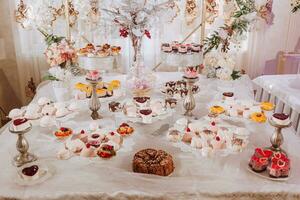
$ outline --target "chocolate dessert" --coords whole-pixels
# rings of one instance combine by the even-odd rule
[[[34,165],[23,169],[22,171],[22,175],[23,173],[24,175],[32,177],[33,176],[38,172],[39,168],[37,165]]]
[[[172,156],[165,152],[166,151],[151,149],[145,149],[138,152],[134,155],[133,164],[133,171],[137,173],[141,173],[152,174],[162,176],[167,176],[171,174],[174,170],[175,167],[173,161]]]

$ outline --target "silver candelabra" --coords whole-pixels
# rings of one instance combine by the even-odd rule
[[[188,92],[184,100],[183,105],[184,109],[186,110],[184,114],[186,116],[193,116],[192,110],[193,111],[195,109],[196,105],[194,95],[192,90],[193,86],[199,79],[198,77],[194,78],[190,78],[183,76],[183,79],[187,82],[187,86]]]
[[[100,102],[98,98],[97,91],[97,86],[99,81],[102,81],[102,78],[97,79],[99,80],[94,80],[86,79],[92,87],[92,93],[91,98],[89,102],[89,107],[92,112],[91,116],[93,120],[101,119],[101,117],[98,112],[101,106]]]
[[[26,129],[21,131],[14,131],[11,126],[9,129],[9,130],[11,133],[19,135],[18,136],[18,137],[16,145],[17,151],[20,153],[13,158],[13,164],[18,167],[19,167],[27,163],[29,163],[37,160],[37,158],[35,155],[28,152],[29,146],[29,144],[24,135],[26,133],[30,131],[32,127],[32,125]]]

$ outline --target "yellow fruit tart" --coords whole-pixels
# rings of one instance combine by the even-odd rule
[[[81,83],[76,83],[75,86],[75,88],[81,91],[86,92],[88,87],[90,87],[88,85]]]
[[[114,80],[110,82],[109,87],[112,87],[113,89],[114,90],[119,88],[121,84],[119,80]]]
[[[252,113],[250,117],[252,121],[260,123],[265,123],[267,119],[267,118],[264,113],[258,112],[254,112],[256,113]]]
[[[72,129],[64,127],[61,127],[59,130],[55,131],[54,135],[59,139],[64,139],[68,137],[73,133]]]
[[[275,105],[273,103],[269,102],[261,102],[261,104],[260,105],[262,110],[268,111],[272,111],[274,109]]]
[[[217,106],[213,106],[210,108],[210,112],[213,114],[221,114],[225,112],[225,109],[223,107],[219,106],[215,105]]]

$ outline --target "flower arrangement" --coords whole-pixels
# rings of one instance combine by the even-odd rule
[[[273,23],[274,15],[272,12],[272,8],[273,0],[234,0],[238,8],[236,12],[233,14],[233,18],[227,23],[222,26],[205,39],[204,48],[204,55],[205,55],[213,50],[217,50],[220,48],[221,52],[228,52],[230,49],[230,43],[238,43],[242,39],[247,38],[242,36],[249,30],[250,24],[255,21],[261,20],[265,22],[266,24],[270,25]]]
[[[295,13],[300,10],[300,0],[291,0],[292,12]]]
[[[121,0],[116,4],[110,5],[106,8],[101,9],[108,15],[108,19],[112,21],[112,23],[117,25],[120,27],[119,32],[121,37],[126,38],[129,36],[132,42],[134,49],[134,56],[133,60],[136,61],[141,47],[141,40],[144,35],[151,40],[151,35],[150,30],[152,26],[158,19],[162,22],[172,21],[176,15],[175,7],[176,5],[174,0],[161,0],[157,1],[151,0]]]
[[[49,45],[44,54],[45,54],[46,60],[47,62],[51,67],[59,65],[60,66],[64,68],[67,62],[73,63],[76,63],[77,59],[77,56],[75,48],[71,45],[69,41],[64,38],[63,38],[58,42],[53,41],[53,42]]]
[[[231,55],[223,53],[222,54],[218,54],[214,55],[210,54],[206,59],[205,62],[204,74],[206,74],[208,78],[217,78],[221,80],[235,80],[239,78],[240,78],[243,73],[243,71],[235,70],[236,64],[232,55]]]

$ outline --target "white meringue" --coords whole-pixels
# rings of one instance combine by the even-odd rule
[[[59,119],[59,117],[63,117],[69,114],[71,112],[69,110],[64,107],[61,107],[57,109],[55,114],[57,118],[58,117]]]
[[[20,109],[12,109],[9,113],[8,117],[11,119],[19,118],[23,116],[24,113],[25,112]]]
[[[60,150],[57,152],[57,158],[60,160],[66,160],[71,158],[72,156],[72,152],[69,150],[64,148]]]
[[[51,102],[52,101],[48,98],[46,97],[42,97],[38,99],[38,105],[40,106],[44,106],[48,104],[48,106]]]
[[[67,149],[74,153],[79,153],[85,146],[85,145],[80,139],[76,139],[74,140],[70,139],[66,141],[66,145],[65,143]]]

